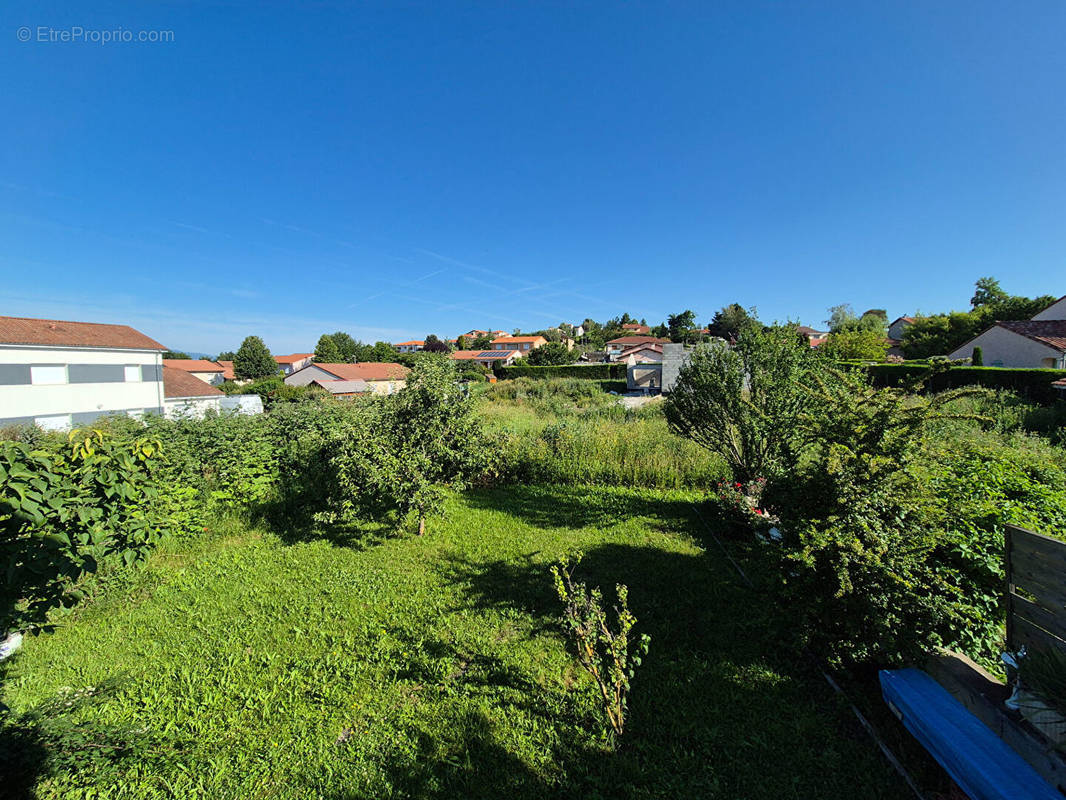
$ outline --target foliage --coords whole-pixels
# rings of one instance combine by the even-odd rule
[[[687,310],[667,317],[668,336],[672,342],[688,343],[697,340],[699,331],[696,326],[695,314],[692,310]]]
[[[746,310],[736,302],[723,307],[715,313],[708,327],[710,335],[733,341],[746,327],[758,322],[755,309]]]
[[[981,277],[975,283],[975,293],[970,302],[973,308],[988,305],[992,305],[1002,303],[1009,298],[1009,295],[1002,289],[998,280],[993,277]]]
[[[845,303],[828,308],[830,317],[825,321],[831,334],[838,334],[864,332],[879,334],[881,338],[884,338],[888,325],[886,312],[881,309],[870,309],[859,316],[855,314],[850,304]]]
[[[313,361],[317,363],[344,363],[344,357],[332,336],[327,334],[323,334],[318,341],[314,353]]]
[[[423,351],[431,353],[448,353],[451,349],[447,343],[441,340],[434,334],[429,334],[424,341]]]
[[[968,386],[978,386],[990,389],[1012,391],[1032,401],[1049,404],[1059,401],[1063,394],[1051,385],[1056,380],[1066,379],[1066,370],[986,367],[973,367],[950,365],[937,369],[926,363],[907,363],[903,364],[876,364],[862,367],[877,386],[891,387],[912,386],[923,382],[927,390],[936,392]]]
[[[712,344],[697,346],[688,363],[682,367],[677,383],[665,402],[665,414],[671,430],[724,457],[737,480],[743,482],[780,473],[792,460],[795,423],[807,400],[803,387],[810,373],[813,357],[809,348],[801,344],[790,325],[765,329],[750,326],[741,333],[735,348]]]
[[[187,360],[191,358],[187,353],[178,351],[166,350],[162,355],[162,359],[168,359]]]
[[[568,365],[573,363],[575,357],[573,352],[560,342],[549,342],[541,347],[531,350],[525,358],[525,362],[534,366],[545,366]]]
[[[640,666],[650,644],[650,636],[642,634],[636,644],[635,653],[630,653],[632,642],[630,634],[637,621],[628,606],[628,588],[623,584],[616,584],[617,603],[614,608],[616,630],[612,629],[599,587],[588,590],[584,583],[573,581],[573,571],[564,560],[551,568],[556,593],[564,606],[562,622],[576,650],[579,663],[597,685],[610,729],[612,744],[623,735],[628,707],[628,698],[636,668]]]
[[[349,334],[342,331],[338,331],[329,336],[339,351],[341,363],[350,363],[354,362],[359,351],[360,347],[364,347]]]
[[[232,351],[222,351],[214,360],[217,362],[225,360],[226,361],[234,361],[236,357],[236,353]]]
[[[244,339],[234,358],[234,373],[238,379],[254,379],[272,376],[278,374],[280,368],[259,336],[249,336]]]
[[[971,359],[971,365],[975,367],[980,367],[984,366],[983,357],[983,349],[979,346],[974,346]]]
[[[598,364],[575,364],[548,366],[524,364],[500,367],[495,370],[499,377],[506,380],[520,377],[544,379],[567,378],[575,378],[599,380],[613,379],[618,380],[626,380],[626,365],[622,363],[602,363]]]
[[[491,348],[492,336],[482,334],[473,339],[470,349],[475,350],[486,350]]]
[[[888,343],[883,333],[875,329],[861,328],[855,328],[831,332],[821,350],[830,357],[840,360],[852,360],[881,362],[885,360],[888,347]]]
[[[155,438],[142,437],[129,441],[117,441],[97,431],[76,431],[71,432],[67,447],[55,452],[32,450],[22,443],[0,442],[0,550],[4,567],[0,631],[30,627],[40,629],[50,611],[79,599],[81,593],[73,586],[83,573],[95,572],[103,559],[114,555],[127,565],[143,557],[151,545],[168,530],[166,522],[150,512],[160,492],[152,469],[161,447]]]
[[[467,344],[468,344],[466,335],[461,335],[457,337],[455,347],[456,350],[461,351],[468,349]]]

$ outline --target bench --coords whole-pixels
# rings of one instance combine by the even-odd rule
[[[929,675],[918,669],[909,668],[897,670],[881,670],[880,681],[884,698],[893,712],[949,774],[962,790],[973,800],[1063,800],[1063,796],[1040,776],[1027,762]]]

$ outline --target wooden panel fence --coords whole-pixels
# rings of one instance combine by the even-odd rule
[[[1005,533],[1007,589],[1007,648],[1014,652],[1024,645],[1031,649],[1052,648],[1066,652],[1066,542],[1013,526],[1008,526]]]

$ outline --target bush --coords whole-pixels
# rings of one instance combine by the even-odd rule
[[[498,377],[505,380],[521,377],[534,378],[575,378],[599,380],[627,380],[627,366],[624,362],[582,365],[573,364],[569,365],[538,366],[530,365],[503,366],[496,368],[495,372]]]
[[[936,369],[925,363],[907,363],[903,364],[880,364],[863,366],[870,376],[875,386],[892,388],[913,386],[923,381],[927,391],[938,392],[969,386],[1009,390],[1037,402],[1047,404],[1053,403],[1061,398],[1061,392],[1050,385],[1055,381],[1066,378],[1066,370],[1036,369],[967,366],[952,366]]]

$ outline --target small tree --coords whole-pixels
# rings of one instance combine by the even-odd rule
[[[984,366],[983,357],[983,349],[979,346],[974,346],[971,361],[972,366]]]
[[[467,340],[465,335],[461,335],[457,337],[456,344],[456,349],[461,351],[467,349]]]
[[[254,379],[266,377],[279,373],[279,367],[261,338],[257,336],[248,336],[242,343],[234,358],[234,371],[237,378],[242,379]]]
[[[539,366],[572,364],[574,360],[573,354],[562,342],[550,342],[530,351],[526,359],[529,364]]]
[[[674,342],[691,342],[695,337],[695,312],[687,310],[677,314],[668,316],[667,325],[670,340]]]
[[[881,362],[885,360],[888,347],[888,343],[883,334],[875,330],[858,328],[841,330],[831,333],[822,349],[830,356],[840,360],[853,360]]]
[[[234,361],[236,357],[235,353],[231,351],[224,351],[219,353],[215,360],[216,362],[225,360],[226,361]]]
[[[751,324],[741,331],[734,349],[721,344],[697,345],[688,364],[682,367],[677,383],[663,407],[671,430],[724,457],[738,480],[745,482],[775,474],[790,462],[796,417],[804,407],[803,384],[808,381],[814,358],[809,347],[801,343],[790,325],[763,330],[758,324]]]
[[[735,339],[743,329],[756,319],[755,309],[746,310],[736,302],[724,307],[715,313],[708,328],[711,335],[730,340]]]
[[[318,341],[314,353],[314,362],[319,363],[343,363],[344,357],[332,336],[327,334],[323,334]]]
[[[471,347],[472,350],[488,350],[491,346],[492,338],[487,335],[480,335],[473,340]]]
[[[442,341],[434,334],[429,334],[424,341],[423,347],[423,351],[433,353],[446,353],[450,352],[450,348],[447,343]]]
[[[162,358],[167,359],[187,360],[191,358],[186,352],[168,350],[163,353]]]

